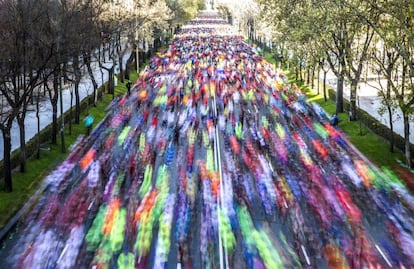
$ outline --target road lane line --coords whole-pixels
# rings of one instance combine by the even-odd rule
[[[375,246],[381,255],[388,265],[388,266],[392,268],[392,265],[381,249],[376,243]]]
[[[301,249],[305,257],[307,264],[310,265],[310,261],[304,246],[302,245],[301,244]]]
[[[224,269],[225,268],[224,264],[228,265],[227,259],[227,255],[224,255],[223,254],[223,239],[221,236],[221,229],[220,224],[221,222],[220,209],[222,209],[223,193],[222,181],[221,170],[221,166],[218,164],[221,162],[219,150],[220,148],[218,144],[219,144],[219,140],[216,123],[217,122],[213,121],[215,130],[214,144],[214,148],[213,148],[215,155],[214,153],[215,170],[219,169],[219,184],[220,198],[218,199],[217,206],[218,206],[217,211],[218,228],[219,246],[220,268],[220,269]],[[215,101],[216,96],[214,94],[212,103],[214,116],[217,118],[217,110],[216,99]],[[209,89],[209,93],[211,94],[210,83],[211,85],[210,80],[208,84]],[[226,257],[226,263],[224,263],[224,256]]]

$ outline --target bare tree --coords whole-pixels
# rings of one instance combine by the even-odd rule
[[[62,40],[60,46],[63,53],[63,62],[69,66],[72,78],[71,82],[74,84],[75,106],[75,124],[80,124],[80,98],[79,87],[81,79],[84,75],[83,70],[83,63],[89,64],[88,68],[90,68],[90,53],[99,46],[99,34],[96,23],[98,14],[96,8],[99,9],[95,2],[91,0],[87,1],[81,0],[73,0],[69,1],[62,1],[61,10],[63,14],[62,19],[62,25],[61,32]],[[94,83],[93,71],[88,70],[91,79]],[[97,88],[96,81],[93,85]],[[87,56],[83,60],[80,58]]]
[[[82,70],[82,64],[85,63],[88,68],[88,72],[91,77],[92,81],[95,81],[90,63],[93,50],[100,46],[100,34],[97,29],[98,15],[101,3],[99,0],[69,0],[63,1],[55,0],[49,2],[47,13],[49,19],[48,26],[43,33],[49,37],[47,45],[54,53],[52,58],[45,73],[44,80],[51,80],[51,86],[46,83],[46,89],[48,89],[49,99],[52,106],[52,135],[51,139],[53,144],[57,144],[58,124],[57,120],[58,110],[58,101],[62,86],[62,78],[74,84],[75,104],[75,122],[80,123],[80,107],[79,84],[83,75]],[[62,123],[61,129],[62,143],[62,151],[64,151],[64,132]],[[97,84],[94,82],[94,94],[96,94]]]
[[[0,58],[7,60],[2,62],[0,72],[0,91],[7,102],[0,119],[0,128],[3,134],[4,152],[4,172],[5,188],[8,193],[12,191],[11,161],[10,157],[11,151],[11,128],[14,120],[18,122],[20,133],[20,149],[21,155],[20,170],[25,171],[26,154],[25,143],[25,127],[24,122],[28,105],[34,89],[39,83],[41,74],[52,55],[48,49],[43,46],[43,37],[35,26],[39,27],[43,27],[45,19],[44,5],[43,1],[5,1],[0,1]]]

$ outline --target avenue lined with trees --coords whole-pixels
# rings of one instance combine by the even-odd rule
[[[302,79],[302,75],[306,73],[306,80],[307,84],[314,79],[315,71],[330,69],[334,72],[337,78],[336,101],[336,113],[344,112],[344,103],[343,99],[344,83],[350,83],[350,103],[347,109],[351,121],[357,119],[357,91],[359,83],[363,80],[373,79],[379,82],[380,86],[379,93],[383,100],[384,110],[388,114],[391,131],[393,128],[394,112],[398,107],[401,111],[404,124],[405,154],[407,166],[412,167],[412,154],[410,150],[409,136],[413,129],[412,125],[414,113],[414,6],[412,2],[407,0],[379,1],[337,0],[333,1],[293,0],[272,1],[259,1],[261,11],[259,20],[273,30],[257,38],[266,39],[270,44],[279,61],[295,70],[297,78]],[[389,137],[390,150],[393,151],[393,138]],[[326,92],[324,87],[324,96]]]
[[[266,34],[256,17],[248,19],[244,30],[255,42],[248,42],[229,22],[240,23],[240,18],[223,7],[222,19],[215,9],[201,11],[196,18],[177,28],[176,35],[147,62],[137,77],[133,70],[123,82],[114,80],[114,93],[106,94],[96,107],[86,108],[81,117],[85,117],[86,136],[80,136],[79,125],[73,125],[78,142],[69,135],[70,153],[56,163],[41,181],[41,185],[29,201],[0,231],[0,268],[11,268],[274,268],[409,268],[413,266],[414,238],[414,199],[407,184],[385,166],[378,166],[360,152],[350,139],[347,127],[355,122],[332,121],[334,102],[326,101],[332,107],[326,107],[321,95],[311,96],[302,82],[294,80],[276,66],[264,45],[266,38],[257,34],[257,28]],[[305,66],[299,76],[305,75],[307,84],[311,85],[312,70]],[[90,115],[96,115],[99,123],[91,130]],[[110,70],[115,60],[108,58]],[[375,146],[387,150],[379,141]],[[142,57],[139,50],[136,65]]]
[[[5,192],[13,191],[12,170],[16,168],[11,161],[11,130],[13,122],[18,124],[20,132],[19,171],[27,171],[26,160],[30,157],[26,152],[25,129],[25,118],[28,108],[35,104],[39,113],[39,102],[50,102],[53,108],[51,142],[60,145],[63,152],[68,149],[64,139],[67,126],[70,132],[72,124],[82,124],[79,85],[82,77],[89,77],[92,83],[91,96],[91,105],[96,106],[101,96],[91,65],[96,64],[110,75],[104,92],[115,97],[115,76],[122,82],[129,80],[130,69],[138,69],[150,51],[155,52],[183,25],[208,4],[216,8],[224,19],[238,28],[240,34],[270,51],[283,68],[290,69],[297,79],[305,81],[312,89],[316,79],[322,71],[324,75],[322,92],[327,101],[326,76],[329,69],[337,76],[336,103],[336,113],[348,111],[350,121],[360,120],[357,116],[357,93],[360,82],[372,79],[379,82],[378,92],[383,100],[383,112],[388,114],[391,132],[395,118],[395,111],[398,107],[403,113],[406,165],[413,167],[409,138],[414,114],[414,45],[413,18],[414,8],[409,1],[347,1],[343,0],[319,1],[306,0],[258,1],[249,0],[235,2],[227,0],[208,1],[196,0],[132,0],[128,1],[112,0],[22,0],[18,1],[0,0],[0,107],[0,128],[3,136],[4,152],[2,168]],[[74,115],[64,122],[58,118],[62,84],[71,85],[74,102]],[[351,84],[349,108],[344,102],[343,97],[345,83]],[[122,66],[122,58],[130,52],[126,66]],[[394,150],[392,134],[389,139],[390,151]],[[42,141],[36,144],[38,159]]]
[[[128,69],[133,68],[135,63],[150,49],[157,50],[160,46],[160,41],[164,41],[173,34],[174,29],[195,15],[198,10],[203,7],[204,1],[188,0],[151,1],[145,0],[117,1],[95,0],[21,0],[17,1],[1,0],[0,5],[0,60],[0,90],[1,94],[0,127],[3,136],[4,152],[2,167],[6,193],[12,191],[11,137],[11,130],[14,120],[18,123],[20,134],[20,172],[26,171],[26,158],[25,119],[28,106],[45,99],[52,104],[53,131],[50,140],[56,145],[60,132],[62,151],[65,151],[64,134],[64,122],[58,123],[59,96],[61,96],[62,83],[70,83],[73,87],[73,93],[75,101],[73,123],[80,124],[80,114],[79,82],[83,76],[90,76],[93,86],[92,93],[93,106],[98,100],[97,83],[90,66],[94,62],[110,74],[106,92],[114,95],[114,72],[119,71],[120,79],[128,75]],[[126,68],[119,63],[127,51],[132,52]],[[39,141],[37,148],[41,146]]]
[[[20,172],[26,170],[25,130],[24,121],[28,105],[46,97],[52,105],[53,131],[51,138],[52,144],[57,142],[59,131],[58,114],[59,84],[62,79],[74,85],[74,123],[79,124],[80,107],[79,84],[81,77],[88,74],[94,86],[92,92],[94,106],[98,99],[96,78],[92,74],[91,63],[95,61],[110,74],[106,92],[113,93],[115,68],[118,67],[122,82],[133,63],[140,62],[139,55],[144,56],[149,47],[159,46],[161,40],[165,41],[173,33],[174,29],[190,19],[204,5],[204,1],[197,0],[177,1],[105,1],[101,0],[73,1],[28,0],[15,2],[3,0],[0,4],[2,13],[0,34],[1,38],[1,96],[0,127],[2,131],[4,147],[3,166],[6,190],[11,192],[11,166],[10,161],[11,145],[10,132],[13,121],[18,123],[20,131]],[[373,73],[381,82],[379,91],[384,103],[384,111],[388,114],[391,132],[395,108],[400,108],[403,113],[406,163],[412,167],[409,134],[414,111],[413,16],[414,8],[409,1],[291,1],[257,1],[249,0],[237,4],[230,1],[217,1],[216,7],[226,19],[238,26],[240,32],[253,40],[259,40],[271,48],[277,59],[286,67],[291,67],[299,78],[306,74],[306,81],[312,83],[319,70],[331,69],[337,77],[336,102],[336,113],[344,111],[343,97],[344,83],[349,82],[351,86],[349,113],[350,120],[356,120],[358,82],[367,78],[364,74]],[[132,52],[127,66],[118,65],[127,50]],[[393,137],[390,137],[390,150],[393,150]],[[323,92],[326,99],[325,80]]]

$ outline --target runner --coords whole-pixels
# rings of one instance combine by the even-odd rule
[[[414,266],[413,253],[414,240],[413,197],[397,179],[364,162],[364,158],[355,151],[340,130],[331,126],[329,117],[317,106],[309,103],[296,87],[289,85],[287,77],[264,60],[257,49],[245,42],[215,12],[204,12],[182,29],[165,51],[159,53],[142,72],[131,92],[114,102],[107,116],[57,169],[46,178],[47,189],[37,204],[3,244],[0,259],[0,267],[43,268],[51,267],[74,268],[84,267],[127,268],[190,268],[284,268],[370,267],[381,268]]]

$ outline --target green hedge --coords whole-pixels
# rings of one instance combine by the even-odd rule
[[[357,118],[360,119],[363,124],[374,133],[389,142],[392,135],[390,128],[379,121],[373,117],[365,111],[357,107]],[[405,141],[403,137],[398,134],[394,133],[394,146],[399,150],[403,152],[405,151]],[[335,102],[336,100],[336,92],[332,89],[328,87],[329,99]],[[344,110],[349,113],[350,106],[350,102],[344,98]],[[414,145],[410,143],[411,152],[414,152]]]

